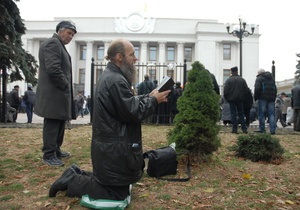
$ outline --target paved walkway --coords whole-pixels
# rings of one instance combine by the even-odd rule
[[[85,115],[83,118],[79,116],[76,120],[72,120],[71,123],[74,124],[89,124],[90,122],[90,115]],[[26,113],[19,113],[16,121],[18,122],[16,123],[27,123],[27,117]],[[33,117],[32,123],[35,124],[43,124],[43,120],[45,119],[34,114]]]
[[[33,122],[31,123],[27,123],[27,117],[26,113],[18,113],[17,123],[0,123],[0,127],[23,128],[30,128],[41,127],[43,124],[43,118],[38,116],[34,114],[33,117]],[[90,115],[85,115],[83,118],[79,116],[76,120],[72,120],[71,123],[74,127],[82,125],[90,125]],[[289,126],[285,128],[282,128],[282,127],[278,121],[277,126],[276,134],[277,133],[289,133],[293,132],[293,126]],[[250,124],[250,128],[248,129],[249,133],[253,133],[254,130],[258,130],[258,120],[257,120]],[[230,126],[224,126],[222,122],[220,120],[219,125],[223,125],[223,130],[230,132],[231,129]],[[268,130],[268,123],[266,123],[266,130]]]

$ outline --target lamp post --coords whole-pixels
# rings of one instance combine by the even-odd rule
[[[239,38],[240,48],[240,76],[242,76],[242,40],[244,37],[248,37],[248,36],[253,34],[255,29],[255,26],[253,25],[251,25],[251,32],[247,31],[246,28],[246,22],[243,22],[241,18],[239,18],[239,28],[235,27],[233,31],[231,33],[230,30],[230,26],[228,23],[226,26],[228,34],[230,34]]]

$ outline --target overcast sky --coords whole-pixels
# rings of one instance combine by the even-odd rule
[[[300,0],[275,0],[271,1],[261,0],[198,0],[185,0],[181,1],[171,0],[98,0],[86,0],[82,1],[72,0],[20,0],[17,4],[22,18],[26,20],[52,20],[56,17],[126,17],[133,12],[139,12],[145,15],[156,18],[163,17],[191,18],[196,19],[214,19],[221,23],[238,23],[239,16],[250,24],[255,24],[259,25],[260,35],[259,67],[271,72],[272,60],[275,60],[276,72],[276,81],[293,78],[296,70],[297,58],[295,54],[300,52],[300,29],[299,18]],[[256,75],[257,70],[253,70],[254,74]]]

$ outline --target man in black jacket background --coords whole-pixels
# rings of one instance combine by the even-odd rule
[[[242,77],[238,75],[238,69],[237,67],[233,67],[232,69],[231,67],[231,75],[226,81],[224,87],[224,96],[226,100],[229,103],[230,107],[231,116],[232,128],[232,133],[237,133],[238,123],[239,121],[241,124],[243,133],[247,133],[247,128],[245,120],[244,110],[243,106],[244,96],[245,94],[248,90],[248,86],[246,82]],[[237,118],[237,112],[238,114],[238,121]]]
[[[267,72],[263,69],[259,69],[257,75],[256,82],[255,80],[254,98],[255,102],[257,99],[258,103],[258,110],[259,128],[258,132],[263,133],[265,132],[265,127],[266,113],[268,116],[270,132],[271,134],[275,134],[276,130],[275,113],[275,101],[277,93],[277,89],[273,75],[269,72]]]

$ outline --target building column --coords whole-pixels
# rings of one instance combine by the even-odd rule
[[[140,56],[140,60],[139,64],[143,64],[147,65],[148,47],[148,42],[141,42],[141,49]],[[143,81],[144,80],[144,76],[147,72],[145,71],[147,71],[147,67],[143,67],[139,68],[139,81]]]
[[[26,48],[28,52],[32,55],[34,55],[33,46],[33,39],[27,39],[27,44]]]
[[[93,53],[93,41],[87,41],[86,59],[85,72],[85,79],[84,90],[84,94],[85,96],[89,96],[91,93],[91,89],[90,91],[91,86],[91,82],[95,83],[93,82],[95,81],[91,81],[91,61]]]
[[[158,63],[162,65],[165,64],[166,60],[166,42],[159,42],[159,56]],[[164,67],[160,67],[158,72],[157,73],[158,81],[160,82],[162,79],[164,75],[165,77]]]
[[[178,43],[177,44],[177,58],[176,65],[181,65],[179,64],[183,65],[184,63],[184,43],[182,42]],[[176,68],[175,66],[174,70],[176,71],[175,73],[176,77],[176,81],[181,81],[181,84],[183,84],[183,68]]]
[[[210,72],[214,74],[219,85],[220,87],[220,81],[223,80],[223,71],[220,65],[221,59],[220,60],[221,52],[221,47],[222,43],[218,42],[216,42],[216,46],[215,50],[216,48],[215,56],[216,54],[215,61],[215,69],[211,69]]]

